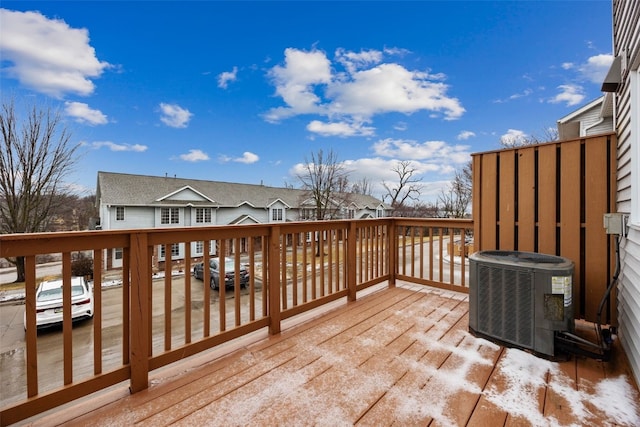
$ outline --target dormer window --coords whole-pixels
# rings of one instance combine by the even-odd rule
[[[271,211],[272,213],[271,218],[272,222],[279,222],[283,221],[284,215],[283,209],[281,208],[272,208]]]

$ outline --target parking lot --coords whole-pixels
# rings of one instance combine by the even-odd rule
[[[25,335],[23,323],[24,305],[21,301],[0,304],[0,370],[2,374],[0,386],[0,399],[4,405],[26,394],[25,343]],[[122,364],[122,286],[110,286],[102,290],[102,344],[103,372]],[[39,331],[37,339],[40,393],[63,385],[63,362],[62,332],[60,326]],[[74,377],[81,377],[93,371],[93,320],[75,322],[73,329],[73,367]],[[185,343],[185,295],[184,276],[172,278],[171,290],[172,300],[171,327],[172,331],[172,346],[178,346]],[[194,340],[203,336],[204,294],[204,282],[191,277],[191,334]],[[161,352],[164,344],[161,338],[164,327],[164,280],[153,280],[153,323],[154,335],[159,339],[154,341],[154,351]],[[211,333],[214,334],[219,324],[219,292],[212,290],[210,294]],[[244,288],[241,292],[241,312],[244,323],[249,317],[249,291]],[[261,281],[256,279],[256,306],[261,307]],[[226,293],[226,300],[232,300],[235,294],[229,288]],[[233,308],[233,304],[226,303],[227,312]],[[226,325],[233,325],[233,319],[228,319]]]

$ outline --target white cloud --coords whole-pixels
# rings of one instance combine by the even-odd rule
[[[184,161],[193,162],[204,161],[209,160],[209,156],[205,153],[202,151],[198,149],[191,149],[188,153],[179,155],[179,158]]]
[[[101,111],[92,109],[86,103],[74,102],[65,102],[65,110],[66,114],[72,117],[75,117],[77,122],[82,123],[87,123],[91,125],[95,125],[106,124],[108,121],[106,116]]]
[[[465,130],[459,133],[457,137],[458,140],[467,140],[472,137],[475,137],[476,135],[474,132]]]
[[[584,99],[585,97],[582,86],[575,84],[566,84],[558,86],[560,93],[550,100],[549,102],[554,103],[566,103],[567,106],[572,106],[580,104]]]
[[[381,156],[409,160],[422,160],[437,163],[445,163],[462,164],[470,160],[469,146],[465,145],[450,145],[443,141],[428,141],[421,143],[411,140],[384,139],[377,142],[372,146],[374,153]]]
[[[343,49],[336,50],[336,59],[333,64],[322,51],[304,51],[288,47],[285,51],[285,64],[275,66],[268,72],[277,94],[285,105],[270,110],[264,114],[265,121],[276,122],[298,115],[314,114],[328,118],[331,125],[328,130],[329,135],[335,131],[334,123],[368,123],[376,115],[394,112],[409,114],[425,110],[436,116],[449,120],[460,118],[465,111],[458,99],[447,95],[449,86],[443,83],[445,76],[422,71],[413,71],[395,63],[383,63],[384,54],[400,52],[396,50],[350,52]],[[315,120],[308,126],[309,130],[325,128],[319,120]],[[344,136],[369,135],[358,131]],[[337,71],[340,65],[345,71]]]
[[[285,51],[285,66],[277,65],[270,70],[269,75],[276,88],[276,94],[281,97],[288,107],[282,107],[273,109],[265,115],[267,121],[276,122],[284,118],[300,114],[320,112],[320,99],[314,92],[314,85],[328,84],[331,80],[330,62],[322,52],[318,51],[306,52],[288,47]]]
[[[137,144],[119,144],[109,141],[97,141],[99,142],[94,142],[89,145],[95,149],[99,149],[103,147],[108,147],[111,151],[120,152],[126,151],[139,152],[144,152],[149,148],[145,145]]]
[[[193,115],[190,111],[181,107],[176,104],[171,104],[161,103],[160,108],[162,115],[160,119],[162,122],[168,126],[176,128],[186,128],[188,123]]]
[[[361,51],[358,53],[344,50],[343,48],[336,49],[336,60],[340,63],[351,73],[352,73],[358,69],[364,68],[373,64],[381,63],[383,56],[382,52],[375,50]]]
[[[334,122],[330,123],[326,123],[316,120],[312,120],[307,126],[308,131],[324,136],[337,136],[341,137],[358,136],[372,136],[375,132],[374,128],[365,126],[361,123]]]
[[[603,82],[614,58],[612,54],[600,54],[588,58],[587,62],[579,66],[578,69],[583,78],[593,83],[600,84]]]
[[[574,64],[570,62],[566,62],[561,64],[561,68],[565,69],[563,70],[568,70],[573,68],[574,66]]]
[[[400,131],[406,131],[408,128],[408,124],[405,122],[397,122],[393,127],[395,130]]]
[[[107,62],[99,61],[96,56],[94,48],[89,44],[89,35],[86,29],[72,28],[61,19],[49,19],[38,12],[23,12],[0,9],[0,25],[2,32],[0,39],[0,52],[3,63],[3,71],[20,82],[21,84],[41,93],[60,98],[69,92],[85,96],[93,93],[95,87],[91,79],[99,77],[105,68],[110,66]]]
[[[233,82],[237,80],[237,76],[238,68],[234,66],[232,71],[230,72],[223,72],[218,75],[218,87],[225,89],[228,87],[228,82]]]
[[[500,141],[503,146],[510,147],[522,145],[529,137],[527,134],[520,130],[512,129],[508,129],[507,133],[502,135],[500,138]]]
[[[244,152],[242,157],[234,159],[234,161],[247,164],[251,164],[256,162],[259,160],[259,156],[253,153],[249,152]]]
[[[248,152],[244,152],[242,157],[234,157],[223,155],[219,156],[218,160],[223,163],[232,162],[242,163],[247,164],[251,164],[255,163],[259,161],[259,156],[251,152],[246,151]]]
[[[335,114],[345,114],[366,119],[378,114],[396,112],[411,114],[421,110],[425,110],[444,114],[445,119],[455,119],[460,117],[465,111],[456,98],[450,98],[446,96],[448,86],[438,81],[433,81],[428,73],[408,70],[399,64],[381,64],[373,68],[353,73],[349,81],[335,83],[329,86],[326,91],[327,97],[331,99],[330,111]]]

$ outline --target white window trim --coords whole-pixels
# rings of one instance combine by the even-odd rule
[[[180,208],[170,207],[161,207],[159,213],[160,217],[159,221],[162,226],[177,226],[181,224],[182,224],[182,213]],[[163,217],[162,219],[163,210],[165,210],[166,209],[170,210],[169,211],[168,221],[167,223],[163,223]],[[172,215],[171,213],[173,209],[177,209],[177,222],[172,222]]]
[[[285,209],[281,207],[272,207],[271,210],[271,222],[284,222],[285,220]],[[276,212],[279,212],[281,217],[278,219],[274,218]]]
[[[213,220],[213,213],[211,208],[207,208],[199,207],[194,209],[195,223],[198,224],[212,224]],[[198,216],[198,211],[202,212],[202,221],[199,221]],[[207,221],[207,217],[208,215],[208,219]]]

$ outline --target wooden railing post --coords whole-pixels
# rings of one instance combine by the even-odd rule
[[[147,274],[150,268],[149,257],[148,237],[146,233],[132,233],[130,237],[131,304],[130,311],[130,365],[131,369],[130,388],[131,394],[148,388],[149,357],[150,331],[148,314],[150,309],[148,300],[151,277]]]
[[[356,250],[357,244],[356,246],[357,229],[355,220],[350,222],[347,238],[347,247],[345,264],[347,271],[348,301],[356,301],[356,291],[357,287],[356,280],[356,263],[357,257]]]
[[[387,232],[388,234],[387,240],[387,244],[389,249],[389,287],[395,287],[396,281],[397,268],[398,246],[398,240],[396,224],[396,220],[392,219],[389,224]]]
[[[280,334],[281,328],[280,284],[280,233],[280,226],[274,226],[270,228],[268,251],[268,258],[267,262],[268,276],[268,314],[270,319],[269,326],[269,334]]]

